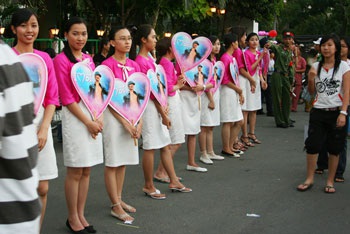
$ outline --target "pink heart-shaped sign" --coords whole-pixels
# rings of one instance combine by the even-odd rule
[[[119,79],[115,79],[114,91],[111,99],[109,105],[124,118],[131,124],[136,125],[140,119],[147,105],[150,95],[150,81],[144,73],[138,72],[134,72],[125,82]]]
[[[218,61],[214,64],[213,68],[213,72],[212,79],[214,79],[215,83],[214,87],[211,89],[212,93],[215,93],[220,86],[225,72],[225,67],[223,63],[224,62]]]
[[[205,60],[195,67],[185,72],[185,78],[188,84],[192,87],[196,86],[197,84],[204,85],[202,84],[206,85],[209,83],[212,76],[213,69],[213,65],[209,60],[205,59]],[[201,91],[197,93],[200,95],[204,92],[202,91]]]
[[[113,93],[114,81],[114,75],[111,69],[104,65],[97,66],[93,72],[91,68],[88,63],[83,61],[75,64],[72,68],[71,73],[71,77],[74,85],[81,98],[82,99],[93,118],[96,119],[100,117],[106,108],[111,98]]]
[[[204,37],[198,37],[193,40],[190,35],[184,32],[179,32],[174,35],[171,42],[173,51],[177,61],[179,64],[182,71],[186,71],[192,68],[197,66],[199,64],[209,56],[212,50],[212,43],[208,38]]]
[[[150,82],[151,91],[157,100],[163,107],[167,107],[167,101],[168,91],[166,74],[162,65],[156,65],[156,69],[155,73],[152,69],[149,69],[147,73],[147,77],[149,78]]]
[[[25,53],[19,55],[19,58],[24,67],[24,68],[33,84],[34,98],[35,96],[34,103],[34,112],[36,115],[38,111],[43,102],[46,92],[47,85],[48,79],[48,73],[46,64],[44,60],[38,55],[34,53]]]
[[[236,86],[239,86],[239,71],[237,62],[235,58],[233,58],[232,62],[230,64],[230,71],[232,78],[232,79]]]

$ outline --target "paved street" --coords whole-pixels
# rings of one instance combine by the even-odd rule
[[[133,215],[135,219],[132,225],[124,225],[110,215],[109,200],[104,186],[103,173],[103,165],[95,166],[92,170],[89,195],[86,210],[86,217],[95,227],[99,233],[137,233],[150,234],[167,233],[171,234],[204,233],[282,234],[311,233],[325,234],[332,233],[342,234],[349,233],[350,227],[350,191],[349,186],[350,178],[349,171],[345,173],[346,183],[334,185],[338,191],[334,194],[325,194],[322,189],[325,185],[326,175],[316,175],[314,187],[309,191],[303,193],[296,191],[296,186],[304,180],[305,174],[305,153],[303,149],[304,127],[308,120],[308,113],[303,112],[303,106],[299,104],[299,112],[293,113],[291,117],[296,120],[295,127],[286,129],[276,128],[272,117],[258,116],[256,134],[263,143],[248,150],[240,159],[228,158],[221,162],[216,162],[208,167],[208,173],[189,172],[185,170],[187,157],[185,144],[182,146],[175,159],[175,165],[178,176],[183,177],[185,185],[193,189],[193,193],[171,193],[166,184],[156,183],[156,187],[167,194],[167,199],[160,201],[146,197],[142,191],[143,181],[143,175],[141,165],[128,167],[123,195],[123,200],[137,208],[137,213]],[[47,210],[42,233],[46,234],[69,233],[65,225],[67,212],[64,195],[64,186],[65,168],[62,161],[62,145],[57,143],[56,148],[59,167],[59,178],[51,182]],[[220,128],[215,128],[215,150],[217,154],[221,151]],[[255,214],[260,217],[250,217],[246,214]],[[199,163],[199,151],[197,147],[197,160]],[[160,158],[157,153],[156,160]]]

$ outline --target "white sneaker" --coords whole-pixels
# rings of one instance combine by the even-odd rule
[[[196,167],[188,165],[187,164],[186,169],[189,171],[203,172],[207,172],[207,169],[205,168],[200,167]]]
[[[233,152],[233,157],[236,158],[240,158],[241,157],[240,154],[234,153]]]
[[[202,154],[200,157],[200,161],[204,163],[205,164],[209,164],[209,165],[213,164],[213,161],[209,158],[207,154]]]
[[[225,158],[223,156],[219,155],[217,155],[213,152],[211,153],[206,154],[208,155],[209,159],[214,160],[224,160]]]

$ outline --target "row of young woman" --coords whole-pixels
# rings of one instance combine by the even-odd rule
[[[62,123],[64,164],[67,168],[65,183],[65,192],[68,211],[67,227],[74,233],[96,233],[95,229],[85,218],[84,212],[89,186],[91,166],[105,162],[105,179],[106,189],[111,202],[111,215],[123,221],[133,222],[133,218],[127,213],[133,213],[137,210],[123,201],[122,194],[126,165],[134,165],[139,163],[138,147],[134,146],[134,139],[139,138],[142,131],[144,152],[142,159],[145,184],[142,192],[154,199],[165,199],[166,195],[160,192],[153,183],[154,178],[168,183],[171,191],[188,192],[193,191],[181,183],[181,178],[177,177],[173,162],[173,157],[187,136],[188,160],[186,169],[191,171],[206,172],[206,168],[200,167],[195,161],[196,135],[200,133],[201,161],[211,165],[212,159],[223,160],[224,157],[214,154],[212,130],[214,126],[223,124],[222,133],[223,147],[222,154],[238,157],[244,147],[237,139],[241,126],[244,126],[242,139],[248,146],[251,142],[248,137],[246,123],[249,115],[251,139],[260,144],[254,134],[256,118],[255,111],[261,107],[260,96],[260,83],[266,88],[266,84],[261,75],[260,64],[262,56],[256,50],[259,42],[258,35],[250,34],[247,39],[249,47],[244,63],[235,34],[227,34],[224,39],[226,52],[222,55],[221,60],[225,65],[225,74],[220,91],[212,95],[210,91],[214,84],[206,86],[198,84],[195,88],[188,86],[182,74],[177,75],[172,62],[174,55],[171,48],[170,39],[163,39],[157,43],[156,34],[153,28],[148,25],[140,26],[134,39],[140,50],[134,61],[127,57],[132,45],[132,40],[129,30],[124,27],[112,29],[109,38],[113,54],[102,63],[111,68],[116,78],[126,80],[128,76],[135,72],[147,73],[148,69],[155,69],[154,59],[148,56],[157,47],[159,58],[159,64],[163,65],[167,74],[169,97],[169,107],[165,109],[152,97],[139,123],[134,127],[112,109],[107,108],[102,118],[93,120],[78,94],[70,78],[71,69],[75,63],[88,59],[93,70],[94,66],[91,57],[82,51],[86,43],[88,35],[85,21],[78,17],[71,17],[64,28],[66,44],[62,52],[52,61],[47,54],[34,49],[33,45],[39,31],[37,16],[30,9],[20,9],[12,15],[11,28],[16,37],[16,43],[13,49],[17,54],[28,53],[36,53],[45,60],[48,70],[48,83],[43,104],[36,118],[36,124],[38,128],[38,141],[39,153],[38,166],[40,177],[38,192],[42,201],[42,222],[45,212],[49,180],[57,177],[56,158],[50,128],[50,124],[55,108],[59,103],[59,96],[62,106]],[[248,79],[240,77],[240,85],[235,83],[230,74],[229,67],[235,53],[240,70],[248,65],[249,69],[242,72]],[[213,52],[210,58],[213,63],[220,50],[220,41],[213,36]],[[161,162],[153,175],[154,155],[156,149],[160,149]],[[202,114],[198,107],[197,91],[208,91],[202,98]]]

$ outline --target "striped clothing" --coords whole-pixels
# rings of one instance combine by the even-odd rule
[[[33,124],[34,112],[32,84],[29,80],[17,57],[11,49],[6,45],[0,43],[0,233],[12,234],[13,233],[39,233],[39,228],[40,206],[37,192],[38,180],[38,175],[36,167],[37,155],[38,152],[36,130]]]

